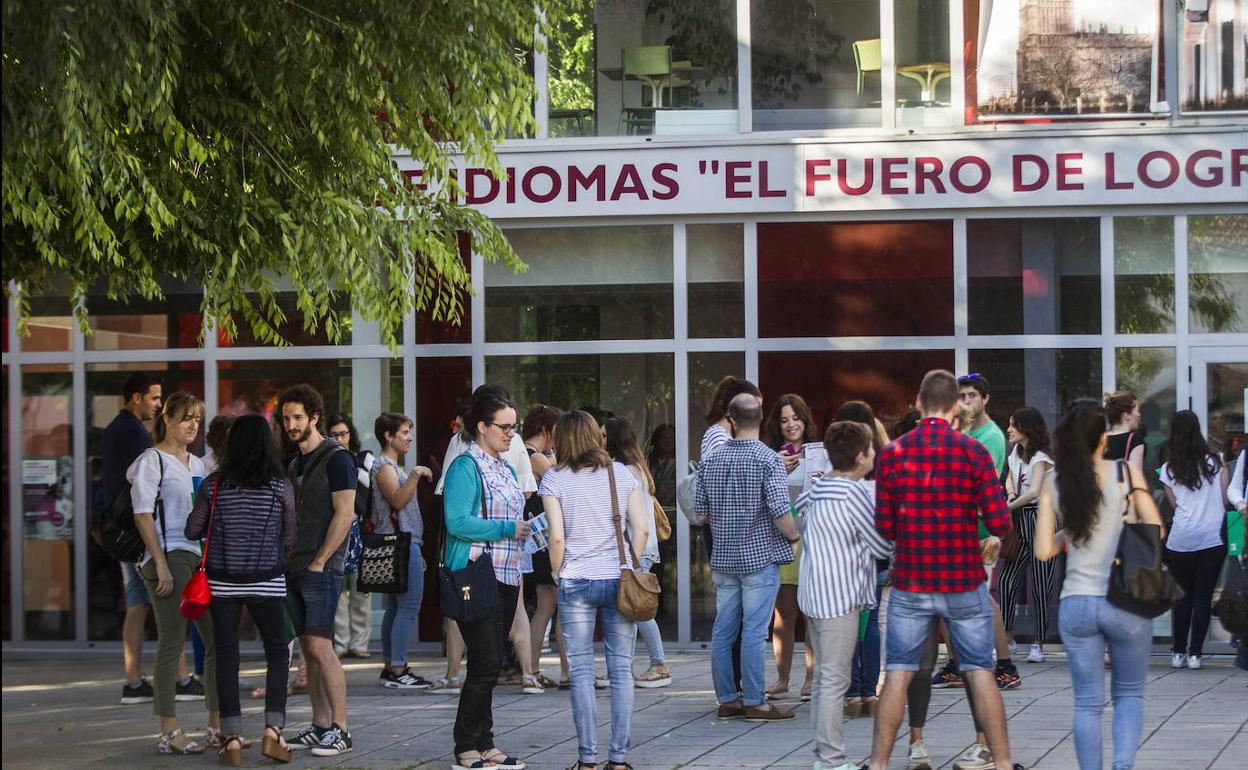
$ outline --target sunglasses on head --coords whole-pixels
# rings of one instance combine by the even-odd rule
[[[957,378],[958,384],[963,384],[972,381],[977,380],[983,376],[979,373],[969,373],[971,374],[964,375]]]

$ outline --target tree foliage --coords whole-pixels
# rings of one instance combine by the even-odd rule
[[[80,324],[86,325],[88,289],[115,299],[161,297],[159,279],[169,276],[204,285],[203,312],[233,336],[237,315],[265,342],[282,343],[277,291],[292,290],[310,329],[320,324],[337,340],[342,320],[331,306],[336,293],[348,293],[353,311],[380,324],[384,341],[393,343],[404,315],[414,307],[440,320],[458,321],[470,282],[456,238],[467,233],[476,252],[516,267],[521,265],[497,226],[444,192],[456,188],[450,152],[498,170],[493,145],[506,136],[531,134],[533,84],[523,57],[544,25],[560,18],[558,0],[427,0],[405,3],[376,0],[316,0],[221,3],[204,0],[95,0],[89,3],[5,0],[3,15],[3,240],[5,276],[26,317],[28,296],[67,288]],[[423,168],[429,192],[408,185],[392,159],[395,147],[406,148]]]

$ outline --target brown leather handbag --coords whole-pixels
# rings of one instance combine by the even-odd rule
[[[647,572],[639,573],[629,567],[625,553],[626,534],[624,530],[624,518],[619,506],[612,462],[607,467],[613,516],[615,523],[617,547],[620,566],[620,579],[617,595],[617,608],[622,615],[631,620],[641,622],[654,619],[657,613],[658,602],[661,589],[656,576]]]

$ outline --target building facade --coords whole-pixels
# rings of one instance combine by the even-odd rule
[[[120,638],[120,574],[87,537],[102,429],[117,411],[122,380],[135,368],[160,375],[166,392],[184,388],[204,397],[210,413],[270,412],[281,387],[305,380],[325,393],[330,410],[351,414],[372,446],[371,421],[383,409],[406,412],[416,420],[415,462],[439,467],[458,404],[481,382],[506,384],[523,408],[538,402],[628,416],[642,438],[665,506],[697,453],[711,388],[729,373],[757,381],[767,399],[798,392],[811,404],[820,429],[844,399],[864,399],[890,424],[912,403],[922,373],[937,367],[985,374],[994,384],[990,412],[1000,423],[1023,404],[1038,407],[1052,426],[1068,401],[1124,387],[1141,394],[1151,465],[1175,409],[1192,408],[1228,455],[1243,447],[1248,386],[1248,113],[1234,111],[1234,94],[1244,94],[1245,3],[1210,0],[1209,16],[1233,34],[1206,35],[1173,0],[1156,2],[1148,74],[1146,111],[1124,118],[1117,107],[992,119],[980,113],[980,53],[990,49],[994,13],[1019,14],[1019,3],[946,0],[586,0],[582,11],[534,55],[536,136],[503,143],[504,179],[460,164],[470,202],[500,223],[529,269],[515,274],[465,249],[475,290],[462,325],[446,326],[412,315],[394,352],[357,316],[339,344],[304,329],[291,299],[288,349],[209,332],[201,349],[198,287],[167,283],[164,302],[120,305],[93,296],[88,303],[92,334],[79,333],[65,297],[34,297],[29,336],[19,338],[7,307],[4,346],[4,640],[86,643]],[[707,640],[715,606],[701,535],[674,513],[675,534],[664,548],[662,628],[669,639]],[[1226,74],[1226,100],[1194,112],[1178,102],[1210,61]],[[1070,35],[1100,24],[1077,3],[1021,1],[1043,17],[1070,12]],[[440,621],[432,589],[422,615],[421,639],[439,639]],[[441,501],[421,489],[427,532],[436,533]],[[658,75],[630,68],[641,48],[660,62]],[[421,171],[402,153],[395,158],[419,185]]]

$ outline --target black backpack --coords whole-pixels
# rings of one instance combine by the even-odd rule
[[[135,563],[141,560],[146,549],[135,523],[135,516],[131,496],[131,483],[127,480],[114,498],[96,518],[90,533],[93,540],[107,554],[118,561]],[[163,484],[163,460],[157,451],[157,456],[160,463],[160,475],[154,507],[163,527],[164,521],[161,488]]]

